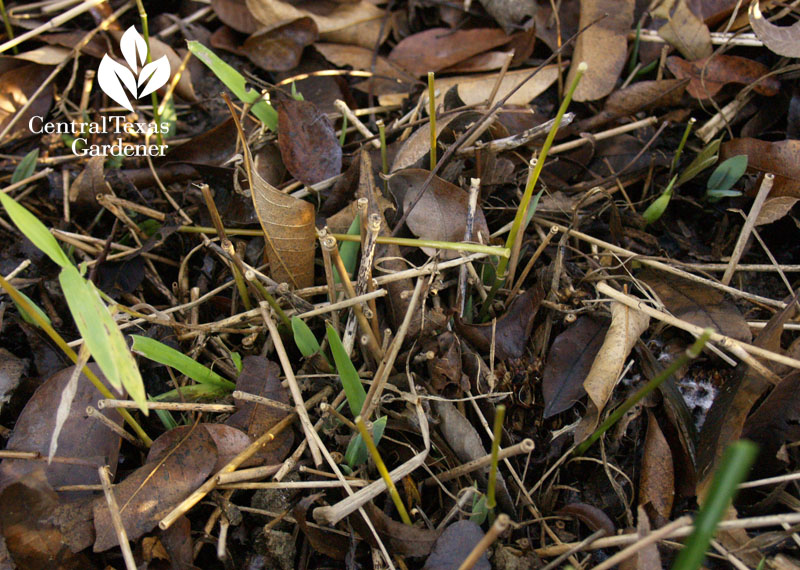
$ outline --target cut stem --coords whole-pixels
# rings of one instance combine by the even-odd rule
[[[398,511],[400,517],[405,524],[411,526],[412,522],[409,516],[396,487],[390,476],[389,472],[379,453],[362,417],[360,415],[355,419],[355,423],[370,454],[380,474],[386,485],[390,495]]]

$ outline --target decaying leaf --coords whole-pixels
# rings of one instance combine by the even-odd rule
[[[418,81],[414,76],[386,58],[375,54],[373,49],[354,45],[315,42],[314,47],[325,59],[338,66],[348,66],[361,71],[372,71],[374,66],[374,72],[376,76],[353,87],[367,92],[372,87],[372,93],[378,95],[389,93],[408,93]]]
[[[427,559],[423,570],[433,570],[458,569],[484,535],[479,525],[469,520],[460,520],[448,526],[436,541],[430,554]],[[483,570],[490,570],[491,566],[485,552],[478,560],[472,568]]]
[[[85,376],[81,374],[69,414],[62,428],[57,457],[68,457],[84,461],[85,464],[72,464],[55,461],[49,464],[5,458],[0,465],[0,489],[42,467],[51,486],[58,487],[66,485],[99,484],[97,466],[108,465],[115,469],[120,446],[120,438],[99,421],[86,415],[87,406],[97,407],[97,402],[102,396]],[[47,456],[55,423],[56,410],[61,399],[61,393],[71,377],[74,366],[59,372],[47,379],[28,401],[17,421],[13,432],[6,445],[6,450],[31,451]],[[115,423],[122,424],[122,418],[114,409],[100,411]],[[106,379],[94,363],[88,366],[108,386]]]
[[[675,486],[675,477],[671,449],[652,412],[648,411],[648,424],[641,470],[639,489],[639,504],[643,506],[650,505],[663,520],[669,520],[673,506]]]
[[[662,564],[657,543],[652,543],[638,550],[634,555],[620,563],[619,570],[647,570],[651,569],[662,568]],[[644,508],[640,504],[637,509],[637,525],[636,532],[640,538],[644,538],[651,534],[651,529],[649,520]]]
[[[152,463],[157,462],[166,457],[170,451],[174,447],[187,436],[192,429],[202,429],[208,432],[217,447],[217,460],[211,472],[217,472],[232,459],[252,443],[252,439],[243,431],[225,424],[202,423],[195,427],[187,425],[178,426],[160,435],[153,443],[148,451],[145,463]],[[255,462],[251,460],[242,465],[246,467],[251,465]]]
[[[279,98],[273,102],[278,112],[278,142],[282,157],[287,169],[295,178],[308,185],[317,183],[340,174],[342,166],[342,150],[335,135],[334,129],[327,117],[311,101],[300,101],[289,98]]]
[[[412,133],[395,154],[390,167],[391,173],[408,168],[416,168],[422,165],[424,159],[430,155],[430,126],[424,125]],[[437,141],[445,129],[459,115],[453,114],[436,121],[436,133]]]
[[[254,18],[246,4],[245,0],[211,0],[211,6],[220,21],[231,28],[243,34],[254,34],[263,26],[259,21]]]
[[[734,84],[751,85],[755,92],[767,96],[773,96],[778,94],[780,87],[780,83],[774,76],[765,77],[769,72],[769,68],[762,63],[743,57],[727,55],[715,55],[710,57],[690,62],[676,56],[667,58],[667,68],[679,79],[690,79],[687,89],[688,94],[698,99],[706,99],[714,96],[727,84]]]
[[[753,336],[746,321],[734,303],[728,300],[723,293],[713,288],[664,273],[648,270],[636,276],[654,290],[669,312],[675,316],[703,328],[710,327],[721,333],[749,343]]]
[[[442,531],[406,525],[391,518],[369,501],[364,505],[364,509],[381,539],[392,553],[407,557],[423,557],[429,554]],[[350,523],[363,539],[376,546],[373,534],[369,529],[359,513],[355,513],[349,517]]]
[[[318,31],[315,23],[311,18],[305,17],[268,30],[255,33],[248,38],[243,45],[244,52],[251,61],[263,69],[269,71],[285,71],[293,69],[299,64],[304,48],[318,39]]]
[[[471,343],[482,352],[488,353],[494,341],[496,357],[500,359],[517,358],[522,356],[532,329],[534,320],[544,296],[542,284],[538,283],[510,303],[505,313],[497,319],[495,324],[490,323],[478,324],[465,323],[456,314],[455,319],[456,330]]]
[[[303,498],[293,509],[292,513],[298,525],[309,541],[314,550],[334,559],[344,561],[350,547],[349,540],[345,537],[337,533],[329,532],[318,526],[308,524],[307,519],[307,511],[319,498],[322,494],[315,494]]]
[[[771,197],[787,196],[800,197],[800,140],[788,140],[773,142],[759,140],[751,138],[738,138],[723,143],[720,148],[720,162],[737,155],[748,155],[747,172],[770,173],[775,175],[774,183],[769,195]]]
[[[204,428],[192,430],[170,450],[164,458],[156,462],[147,463],[130,474],[113,488],[123,524],[129,539],[134,540],[155,527],[160,519],[169,512],[206,480],[217,460],[217,449],[211,436]],[[119,544],[105,497],[99,497],[93,503],[94,521],[96,533],[94,552],[102,552]]]
[[[29,363],[26,359],[19,358],[4,348],[0,348],[0,411],[2,411],[3,407],[10,399],[19,384],[21,377],[27,371]]]
[[[581,0],[579,29],[592,25],[582,32],[576,41],[572,64],[566,83],[571,83],[581,62],[587,62],[588,68],[574,93],[574,101],[593,101],[606,96],[612,91],[623,69],[626,60],[627,50],[626,34],[633,24],[635,0]]]
[[[608,326],[597,319],[583,315],[570,327],[555,338],[549,352],[543,373],[542,388],[545,404],[543,417],[548,418],[568,409],[585,394],[583,382],[603,342]]]
[[[482,52],[490,50],[509,42],[509,37],[502,30],[495,28],[479,28],[467,30],[451,30],[444,28],[432,28],[409,36],[400,41],[393,49],[387,59],[400,66],[414,76],[422,76],[429,72],[439,71]]]
[[[50,67],[33,64],[29,64],[6,71],[0,75],[0,131],[5,130],[10,122],[14,119],[21,108],[30,102],[31,98],[52,71]],[[35,116],[46,116],[52,103],[53,97],[53,87],[51,82],[36,98],[19,118],[9,132],[9,139],[31,134],[29,127],[29,121]]]
[[[779,55],[786,57],[795,58],[800,57],[800,21],[788,27],[777,26],[771,23],[766,20],[761,12],[758,0],[753,0],[750,5],[748,14],[750,23],[755,34],[764,44],[770,50]]]
[[[602,345],[583,384],[590,399],[585,416],[575,430],[575,442],[584,441],[596,428],[601,413],[609,399],[624,367],[626,358],[640,336],[649,327],[649,316],[619,303],[614,302],[611,306],[612,320]]]
[[[789,212],[798,201],[800,197],[780,196],[778,197],[768,198],[764,203],[756,219],[755,225],[757,226],[769,224],[782,218],[789,213]]]
[[[654,15],[668,20],[658,31],[659,35],[678,50],[682,55],[691,61],[709,57],[712,52],[711,38],[709,29],[690,9],[685,0],[667,0],[659,5],[654,11]]]
[[[600,530],[604,530],[607,536],[613,536],[616,532],[616,526],[604,511],[592,505],[581,503],[571,503],[558,510],[556,514],[570,516],[578,519],[583,522],[594,531]]]
[[[467,105],[479,105],[485,103],[497,83],[499,77],[497,73],[436,78],[436,87],[439,94],[437,98],[437,105],[442,104],[446,93],[453,85],[457,87],[459,98]],[[526,105],[547,90],[557,79],[562,71],[556,63],[541,68],[538,73],[513,94],[507,101],[506,105]],[[534,70],[531,67],[507,72],[502,79],[495,98],[495,102],[503,98]]]
[[[438,177],[434,176],[427,189],[408,215],[406,223],[411,231],[419,238],[442,241],[460,242],[464,240],[467,218],[469,195],[466,191]],[[406,169],[394,173],[388,177],[390,190],[396,198],[404,212],[416,197],[419,188],[431,173],[425,169]],[[489,231],[482,209],[477,206],[474,217],[472,242],[489,243]],[[440,253],[446,260],[459,257],[458,251],[444,250]],[[428,255],[434,255],[438,251],[434,248],[422,248]]]
[[[510,34],[521,27],[525,27],[527,22],[531,22],[527,25],[532,25],[532,18],[536,15],[537,9],[537,3],[533,0],[479,0],[484,8],[508,34]]]

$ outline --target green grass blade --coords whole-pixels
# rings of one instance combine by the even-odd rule
[[[360,414],[366,397],[366,393],[357,372],[352,362],[344,348],[340,339],[334,328],[329,324],[326,325],[328,341],[333,355],[337,371],[341,379],[346,398],[351,411],[354,417]]]
[[[37,305],[26,295],[19,290],[19,294],[24,297],[24,298],[32,308],[47,324],[52,325],[51,321],[44,311]],[[20,305],[16,301],[12,299],[14,302],[23,320],[29,324],[38,326],[36,320]]]
[[[716,139],[707,145],[692,161],[681,174],[676,182],[678,188],[698,175],[704,170],[712,165],[717,161],[719,149],[721,143],[721,139]]]
[[[132,351],[156,362],[174,368],[183,374],[201,384],[207,384],[228,390],[233,390],[236,385],[215,372],[180,352],[154,339],[138,335],[131,335],[133,342]]]
[[[40,149],[36,148],[25,155],[12,174],[11,183],[14,184],[32,176],[35,170]]]
[[[758,445],[746,440],[741,440],[729,445],[726,449],[719,467],[716,472],[706,499],[695,521],[694,530],[687,541],[685,548],[680,552],[671,570],[696,570],[701,567],[707,549],[719,522],[724,515],[737,491],[738,486],[745,478],[758,452]]]
[[[367,461],[368,457],[368,451],[365,443],[360,433],[356,433],[349,443],[345,455],[344,459],[348,466],[353,469],[361,465]],[[376,420],[373,424],[373,438],[376,446],[379,444],[385,429],[387,418],[384,416]]]
[[[277,131],[278,123],[277,112],[270,104],[263,100],[261,94],[252,89],[247,88],[245,78],[237,71],[221,59],[211,50],[197,41],[188,41],[188,48],[192,53],[196,57],[208,67],[242,102],[252,104],[250,111],[272,131]]]
[[[70,265],[63,268],[59,276],[59,281],[71,313],[78,329],[90,353],[111,384],[116,387],[124,387],[130,398],[136,401],[143,413],[147,414],[146,395],[142,379],[135,360],[128,347],[122,334],[108,309],[94,285],[82,277],[74,266]]]
[[[291,322],[292,329],[295,343],[305,358],[309,357],[319,352],[321,347],[313,333],[304,321],[297,317],[292,317]]]
[[[4,193],[0,192],[0,202],[6,210],[9,216],[20,231],[39,249],[49,257],[55,263],[65,268],[74,267],[66,254],[61,248],[57,241],[44,224],[23,206],[19,204],[12,198]]]
[[[339,253],[345,268],[351,277],[354,273],[358,259],[358,255],[360,247],[360,241],[343,241],[339,247]],[[347,235],[360,235],[360,214],[357,213],[347,232]],[[333,268],[334,280],[336,284],[341,282],[339,274],[335,266]]]
[[[747,169],[748,159],[748,155],[736,155],[720,163],[708,179],[707,188],[710,190],[730,190],[733,186],[743,175]]]

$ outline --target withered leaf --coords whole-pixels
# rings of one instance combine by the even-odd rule
[[[192,570],[196,568],[193,564],[194,557],[193,552],[193,542],[191,536],[191,524],[189,520],[186,516],[181,516],[167,530],[160,532],[160,540],[170,559],[173,568],[180,568],[188,570]]]
[[[686,58],[692,61],[711,56],[712,51],[711,38],[709,29],[689,8],[684,0],[673,0],[661,4],[654,12],[654,16],[665,18],[669,21],[658,30],[659,35],[678,50]]]
[[[572,82],[577,70],[577,66],[582,62],[587,62],[588,68],[574,93],[575,101],[593,101],[606,96],[612,91],[623,69],[626,60],[627,48],[626,35],[633,23],[635,0],[581,0],[579,28],[583,31],[576,41],[572,65],[566,82],[567,86]]]
[[[758,226],[772,223],[784,217],[800,199],[800,197],[779,196],[779,197],[768,198],[764,203],[756,219],[755,225]]]
[[[48,483],[43,472],[39,470],[6,488],[0,495],[0,525],[8,549],[17,567],[33,570],[49,570],[53,568],[78,570],[92,567],[87,558],[81,554],[74,554],[64,542],[60,530],[46,519],[59,504],[58,497]]]
[[[604,511],[594,506],[583,503],[569,503],[556,512],[560,515],[566,515],[574,517],[583,522],[594,531],[600,530],[604,530],[607,536],[613,536],[616,531],[616,526]]]
[[[55,462],[48,465],[32,461],[5,459],[0,464],[0,489],[36,469],[43,468],[51,487],[67,485],[94,484],[100,483],[97,468],[102,465],[110,465],[113,471],[116,467],[121,439],[100,422],[86,415],[87,406],[97,407],[97,401],[103,397],[85,376],[81,374],[68,417],[62,428],[56,457],[68,457],[83,461],[85,465]],[[17,420],[14,430],[6,445],[7,450],[39,452],[47,456],[55,423],[56,410],[61,399],[61,394],[75,367],[70,367],[59,372],[47,379],[36,391],[28,401]],[[122,417],[113,409],[100,411],[111,420],[121,425]],[[94,363],[88,367],[108,386],[103,375]]]
[[[583,382],[603,342],[609,326],[597,319],[582,315],[572,326],[556,337],[549,351],[543,373],[542,388],[545,404],[543,417],[548,418],[568,409],[585,394]]]
[[[675,486],[675,477],[671,449],[652,412],[648,411],[648,424],[643,454],[640,479],[639,502],[642,506],[650,504],[657,514],[665,520],[669,520],[673,505]]]
[[[244,358],[242,370],[236,382],[236,390],[277,401],[284,404],[289,404],[289,397],[285,388],[281,385],[279,377],[280,369],[276,363],[269,361],[264,357],[251,355]],[[258,438],[286,416],[287,412],[265,405],[243,400],[235,400],[238,410],[227,419],[226,424],[241,430],[248,434],[253,439]],[[294,438],[291,430],[284,430],[281,434],[262,448],[255,456],[261,464],[274,464],[282,462],[291,449]]]
[[[620,563],[619,570],[648,570],[658,568],[662,568],[662,564],[657,544],[650,544],[640,549],[632,556]],[[637,525],[636,532],[640,538],[644,538],[652,533],[647,513],[640,503],[637,509]]]
[[[457,570],[477,544],[485,535],[477,524],[469,520],[460,520],[448,526],[436,541],[430,554],[427,559],[423,570]],[[472,568],[483,570],[490,570],[491,566],[485,552],[478,560]]]
[[[504,30],[509,34],[523,26],[534,17],[537,11],[537,5],[535,0],[481,0],[481,3],[486,11],[491,15]]]
[[[697,99],[706,99],[714,96],[726,85],[732,83],[736,84],[751,85],[756,92],[766,96],[773,96],[778,94],[780,87],[780,82],[774,77],[765,77],[769,72],[769,68],[762,63],[743,57],[727,55],[716,55],[690,62],[676,56],[667,58],[667,68],[679,79],[690,79],[686,92]]]
[[[434,177],[427,189],[408,215],[406,223],[411,231],[419,238],[442,241],[463,242],[466,228],[469,194],[464,190],[438,177]],[[416,197],[421,186],[430,173],[422,169],[406,169],[391,174],[388,178],[390,190],[405,211]],[[488,243],[490,233],[482,209],[476,207],[471,242]],[[446,259],[453,259],[459,257],[458,252],[450,250],[442,250],[441,255]],[[437,249],[424,247],[423,251],[430,255],[436,254]]]
[[[254,63],[263,69],[269,71],[285,71],[293,69],[299,64],[304,48],[317,40],[318,32],[315,22],[310,18],[304,17],[272,29],[255,33],[246,39],[243,47],[246,55]]]
[[[609,96],[603,110],[614,115],[626,115],[633,114],[642,110],[650,110],[656,108],[664,108],[671,107],[679,103],[684,93],[686,82],[676,79],[666,79],[662,80],[641,81],[613,93]]]
[[[146,464],[134,471],[113,488],[122,521],[129,539],[134,540],[153,529],[162,518],[205,481],[217,461],[217,450],[212,438],[207,430],[200,428],[191,431],[159,461]],[[118,541],[105,497],[98,497],[93,504],[94,521],[96,534],[94,552],[101,552],[118,545]]]
[[[314,550],[339,561],[344,561],[350,546],[348,538],[336,533],[329,532],[319,527],[307,524],[307,511],[317,500],[322,494],[315,494],[304,498],[299,501],[292,511],[292,513],[298,525],[309,541]],[[360,513],[355,516],[361,518]]]
[[[367,92],[372,86],[372,93],[378,95],[389,93],[408,93],[417,82],[416,78],[400,67],[382,56],[373,54],[375,49],[352,45],[315,42],[314,47],[325,59],[340,67],[349,66],[357,70],[366,71],[372,71],[374,66],[375,77],[354,87]]]
[[[420,557],[427,556],[431,551],[435,542],[440,535],[442,531],[406,525],[392,519],[371,502],[364,505],[364,509],[381,539],[387,546],[390,552],[404,557]],[[358,533],[371,544],[375,544],[374,537],[359,513],[354,513],[349,520]]]
[[[770,173],[775,175],[774,183],[769,195],[771,197],[785,196],[800,197],[800,140],[787,140],[775,142],[771,142],[750,138],[738,138],[723,143],[720,147],[720,162],[737,155],[748,155],[747,172]]]
[[[527,344],[533,326],[533,322],[544,296],[544,291],[541,282],[536,285],[512,301],[503,315],[498,318],[494,326],[490,323],[478,324],[465,323],[456,314],[455,319],[456,330],[478,349],[484,352],[489,352],[493,339],[493,329],[494,327],[495,355],[502,360],[521,357]]]
[[[214,424],[206,423],[195,426],[182,425],[176,427],[159,436],[153,443],[148,451],[145,463],[155,463],[166,457],[171,450],[190,433],[192,429],[201,429],[207,431],[217,447],[218,456],[211,472],[217,472],[239,453],[249,446],[252,440],[246,433],[234,427],[223,424]],[[253,464],[252,460],[243,466]]]
[[[264,26],[257,20],[253,16],[246,4],[245,0],[211,0],[211,6],[217,16],[221,22],[239,32],[245,34],[253,34]]]
[[[389,54],[388,59],[416,76],[422,76],[431,71],[435,72],[446,68],[475,55],[495,48],[508,42],[510,38],[499,28],[479,28],[467,30],[452,30],[445,28],[431,28],[407,37],[400,41]]]
[[[669,312],[675,316],[703,328],[710,327],[721,333],[749,343],[752,337],[749,326],[735,304],[727,300],[723,293],[710,287],[665,273],[648,270],[636,276],[654,290]]]
[[[751,2],[748,14],[750,23],[755,34],[764,44],[767,48],[781,56],[793,58],[800,57],[800,21],[788,27],[783,27],[772,24],[766,20],[761,12],[758,1]]]
[[[300,101],[289,98],[280,98],[273,101],[278,113],[278,142],[282,157],[287,169],[297,180],[309,185],[317,183],[340,174],[342,166],[342,150],[335,135],[334,129],[327,117],[311,101]]]
[[[30,99],[53,70],[49,67],[36,64],[29,64],[6,71],[0,75],[0,131],[4,130],[22,107],[30,103],[29,107],[18,119],[7,135],[8,140],[19,136],[32,135],[29,129],[29,122],[35,116],[46,116],[52,103],[53,97],[53,86],[51,82],[31,103]]]
[[[596,427],[601,413],[609,399],[624,367],[626,359],[637,340],[649,325],[649,317],[643,313],[629,308],[615,301],[611,306],[612,320],[601,347],[583,384],[590,400],[585,417],[576,428],[575,441],[582,441],[592,433]]]

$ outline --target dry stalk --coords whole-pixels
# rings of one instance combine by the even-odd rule
[[[129,541],[121,517],[118,505],[111,484],[108,467],[104,465],[98,469],[99,476],[101,481],[102,487],[109,509],[111,520],[115,530],[125,563],[127,570],[136,570],[137,567],[131,550]]]
[[[764,176],[755,199],[739,235],[727,267],[721,280],[722,284],[728,286],[733,276],[736,266],[740,260],[750,236],[755,226],[756,220],[769,193],[774,183],[774,175],[768,172]]]
[[[93,406],[87,406],[86,411],[87,416],[97,420],[112,431],[130,443],[140,448],[144,448],[144,444],[131,434],[126,431],[118,424],[113,421],[103,414],[98,412]]]
[[[510,518],[505,513],[501,513],[487,532],[476,545],[459,567],[459,570],[471,570],[480,558],[499,536],[503,532],[510,526]]]
[[[487,454],[476,459],[437,475],[429,477],[421,483],[427,485],[438,482],[442,483],[462,476],[484,467],[491,463],[491,454]],[[498,451],[498,461],[521,454],[526,454],[532,452],[535,447],[533,440],[526,438],[521,442]]]
[[[608,570],[636,553],[645,547],[671,535],[677,529],[691,524],[692,520],[690,516],[683,516],[644,537],[612,556],[596,567],[594,570]]]

